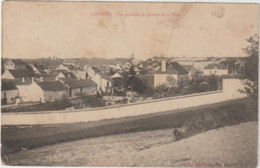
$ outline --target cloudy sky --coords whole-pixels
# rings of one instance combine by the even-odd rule
[[[139,59],[146,59],[156,55],[159,56],[163,55],[170,57],[174,56],[199,57],[213,56],[218,57],[231,57],[244,55],[241,49],[249,44],[244,40],[258,32],[258,4],[234,4],[202,3],[151,3],[105,2],[16,2],[5,1],[3,4],[3,23],[2,21],[3,31],[2,56],[10,58],[37,58],[53,56],[64,58],[83,57],[92,57],[113,58],[118,57],[129,58],[132,53]],[[95,12],[105,14],[105,16],[93,16]],[[124,16],[125,14],[136,15],[140,14],[142,16]],[[117,13],[123,14],[123,16],[117,15]],[[147,16],[153,14],[157,16]],[[110,16],[106,15],[110,12]]]

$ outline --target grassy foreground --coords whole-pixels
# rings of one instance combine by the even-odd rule
[[[168,128],[176,128],[173,134],[176,138],[181,139],[203,132],[225,126],[235,125],[244,122],[253,121],[257,121],[258,114],[257,111],[257,102],[249,98],[225,102],[212,105],[180,110],[171,111],[162,113],[116,119],[93,122],[68,124],[54,125],[42,126],[44,125],[30,126],[2,126],[2,150],[1,152],[3,161],[7,154],[18,152],[29,149],[57,143],[66,142],[80,139],[124,133],[141,131],[156,130]]]

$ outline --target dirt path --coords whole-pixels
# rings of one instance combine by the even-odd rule
[[[224,166],[241,167],[255,166],[257,162],[257,122],[249,122],[233,126],[221,128],[203,133],[174,143],[174,138],[172,134],[172,129],[132,133],[95,138],[76,141],[47,146],[14,154],[8,156],[9,164],[14,165],[40,165],[45,166],[49,165],[56,166],[159,166],[201,166],[205,167],[214,166]]]

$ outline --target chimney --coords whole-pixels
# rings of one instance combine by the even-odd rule
[[[164,59],[162,59],[161,64],[161,70],[162,72],[166,72],[166,60]]]

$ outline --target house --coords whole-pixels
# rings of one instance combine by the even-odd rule
[[[125,70],[123,66],[121,64],[117,63],[115,64],[111,67],[113,70],[113,71],[121,73]]]
[[[4,69],[7,70],[25,70],[25,68],[27,65],[28,64],[19,59],[8,59],[4,64]]]
[[[208,64],[203,70],[203,74],[206,75],[218,75],[216,76],[221,75],[228,75],[228,67],[226,65],[222,64]]]
[[[81,80],[77,80],[72,78],[64,78],[66,79],[62,79],[62,80],[66,86],[68,90],[68,94],[67,92],[68,97],[73,97],[81,95],[92,95],[97,93],[97,84],[93,81],[90,79]]]
[[[98,68],[93,66],[89,66],[86,70],[87,71],[87,75],[89,78],[93,78],[97,73],[102,73],[102,71]]]
[[[1,78],[3,79],[7,79],[12,80],[14,81],[16,85],[23,84],[29,84],[31,83],[33,78],[34,78],[35,74],[32,72],[24,70],[13,70],[9,69],[11,70],[7,70],[3,73]]]
[[[123,83],[123,76],[119,73],[117,72],[115,73],[110,77],[113,81],[114,86],[113,84],[113,86],[120,89],[121,87],[122,89]]]
[[[66,98],[67,97],[67,93],[66,86],[60,81],[45,81],[43,82],[32,82],[30,85],[20,86],[19,90],[19,94],[21,98],[21,102],[48,102],[62,100]]]
[[[188,74],[189,72],[177,62],[167,62],[166,60],[162,60],[160,69],[154,73],[154,87],[163,84],[170,86],[168,85],[176,85],[181,82],[184,82],[188,80]]]
[[[16,87],[15,83],[8,81],[6,81],[2,80],[1,91],[1,101],[2,105],[13,104],[17,103],[16,102],[16,98],[20,97],[19,96],[18,88]]]
[[[42,75],[43,77],[43,81],[52,81],[61,79],[67,77],[60,71],[52,70],[50,74],[46,74]]]
[[[43,74],[42,77],[43,75],[43,80],[46,81],[57,80],[69,77],[74,79],[78,79],[77,78],[72,72],[69,72],[65,70],[50,70],[52,71],[48,74]]]
[[[107,75],[103,73],[98,73],[92,78],[91,78],[97,85],[98,86],[98,90],[100,90],[104,92],[112,93],[113,85],[113,80]]]
[[[40,70],[33,64],[29,64],[29,65],[32,69],[32,71],[36,74],[41,74]]]
[[[83,70],[75,70],[77,71],[72,71],[73,75],[76,75],[74,76],[78,79],[87,79],[87,72]]]
[[[92,67],[90,66],[86,64],[86,65],[83,66],[83,70],[86,70],[87,72],[88,68]]]
[[[89,67],[87,70],[87,74],[89,79],[91,79],[98,85],[98,89],[99,91],[108,92],[112,93],[113,85],[113,81],[109,76],[102,72],[99,68],[95,67]]]
[[[70,69],[62,64],[61,64],[55,69],[57,70],[61,70],[70,71]]]
[[[76,66],[76,60],[70,59],[66,59],[68,60],[64,60],[62,64],[66,66]]]

